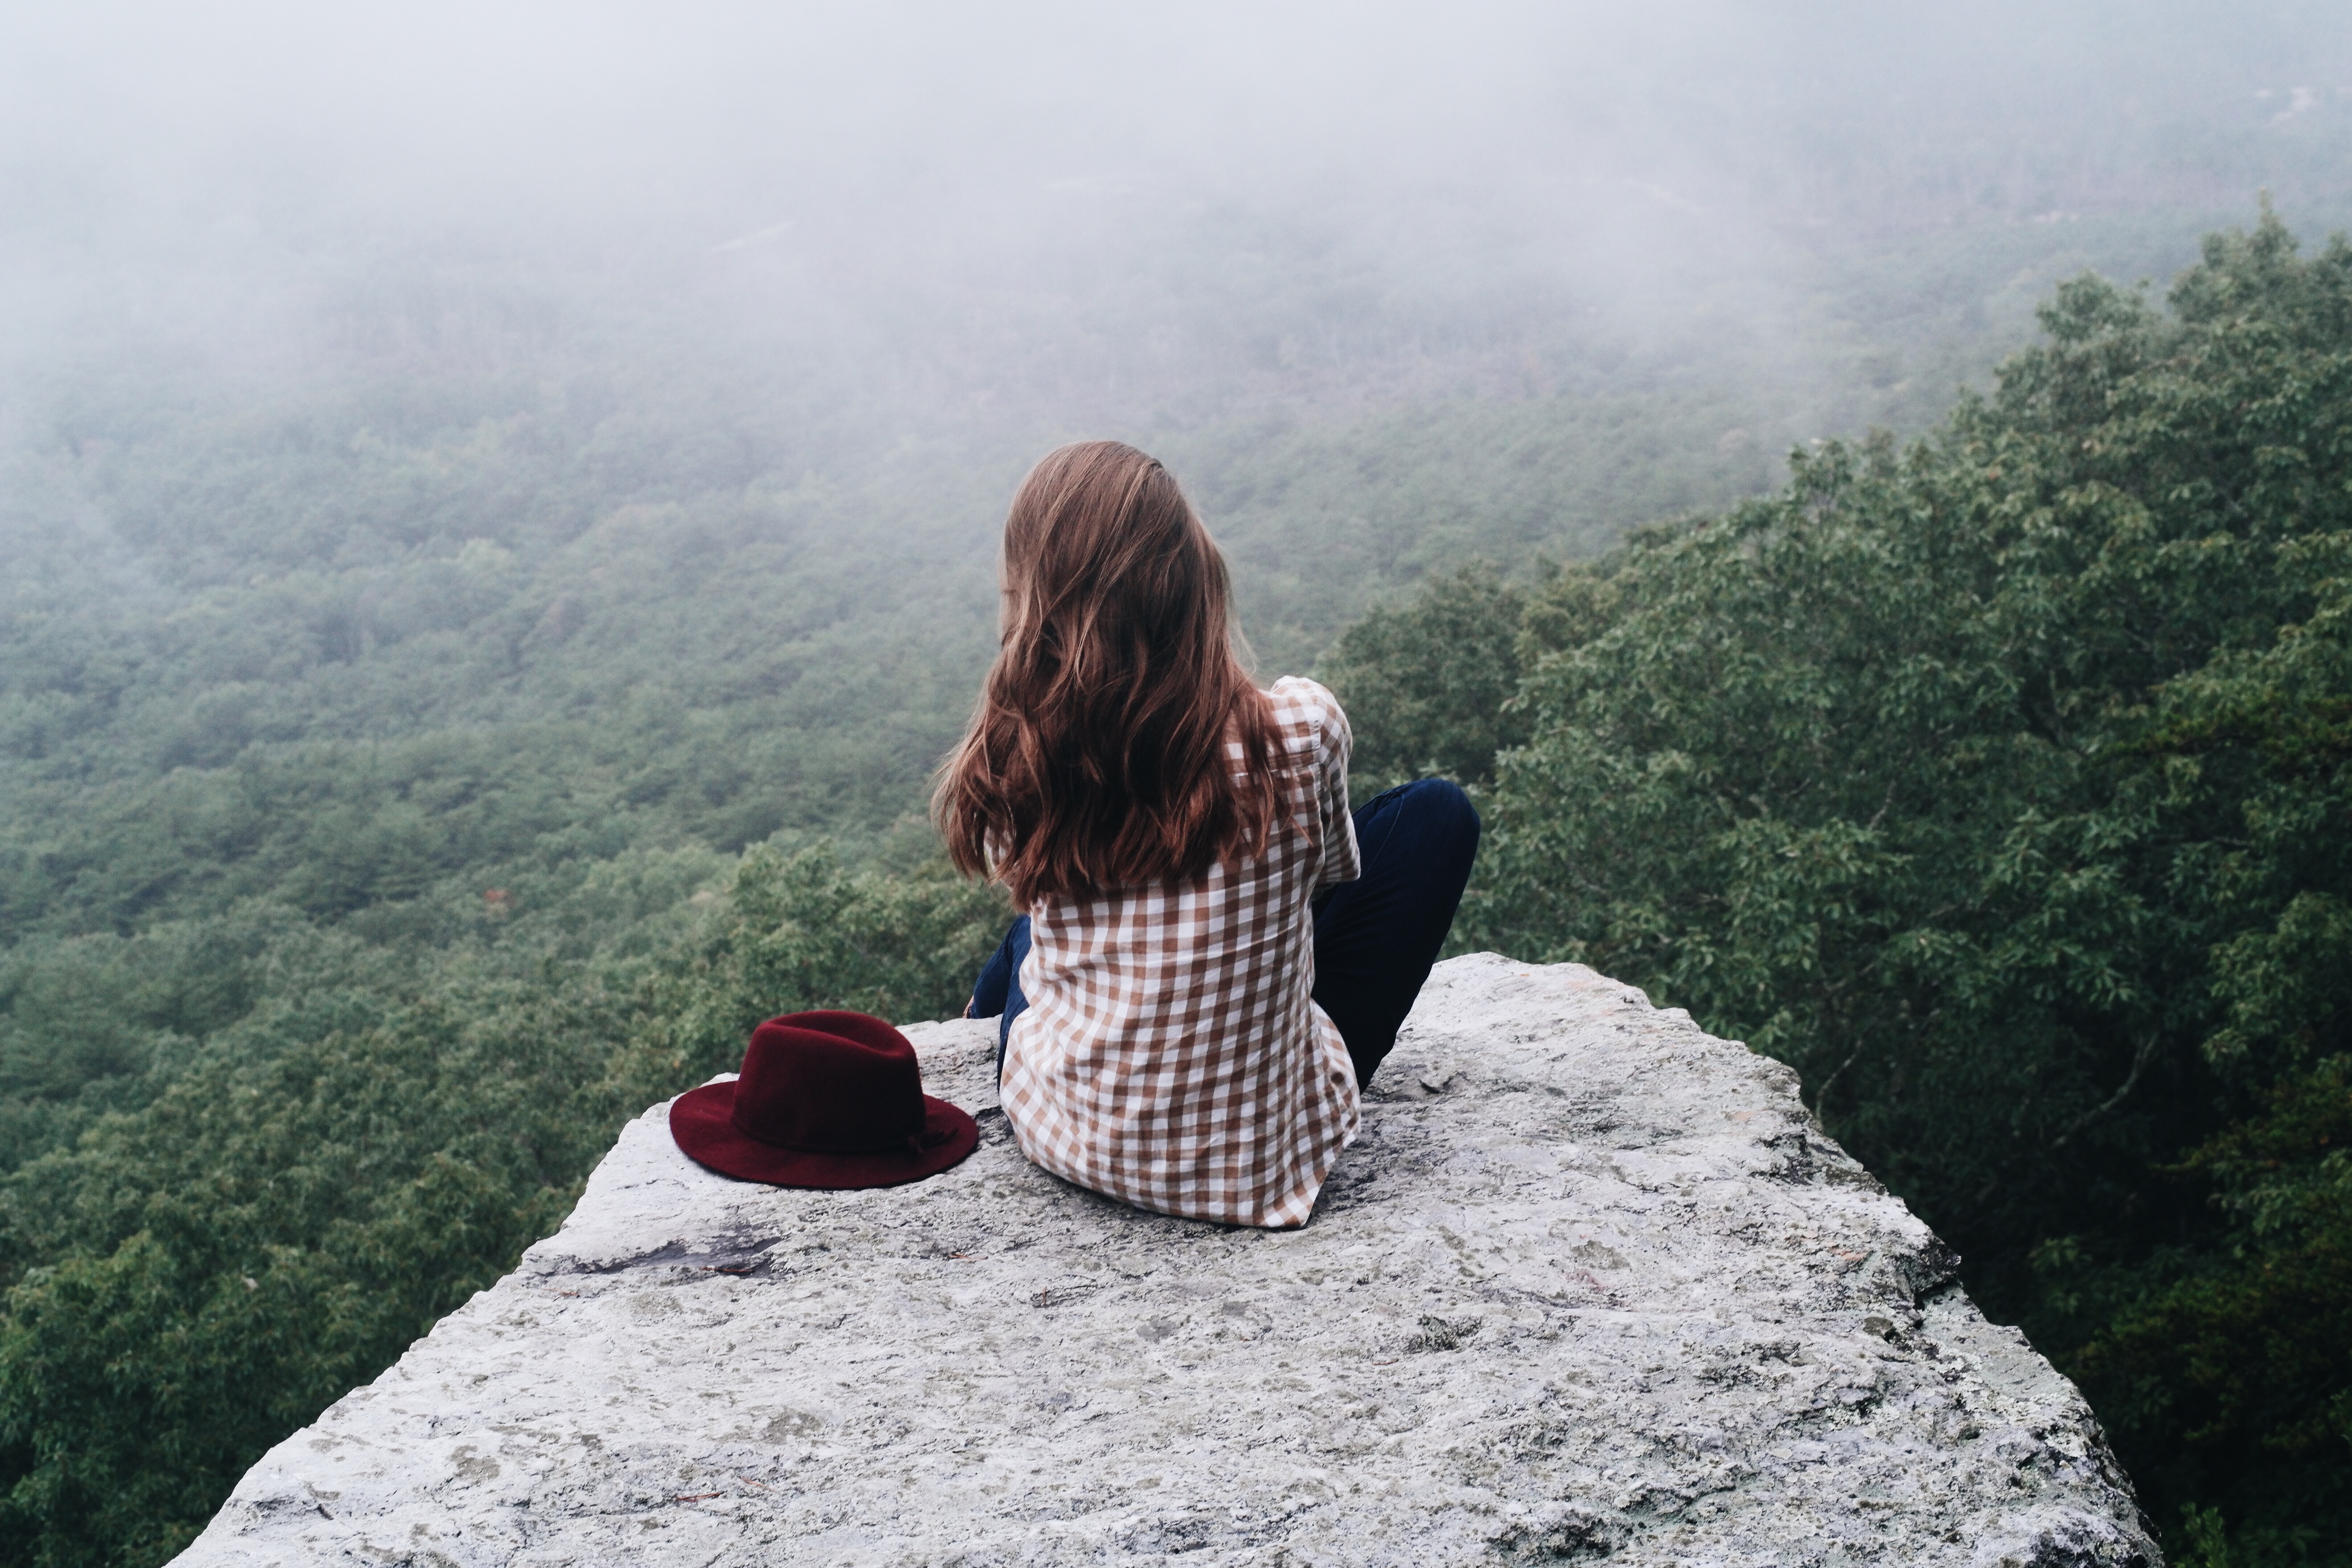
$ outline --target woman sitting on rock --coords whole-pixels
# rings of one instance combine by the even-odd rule
[[[1001,1017],[999,1066],[1003,1110],[1028,1159],[1069,1181],[1148,1209],[1213,1221],[1276,1227],[1304,1225],[1334,1161],[1359,1131],[1359,1091],[1390,1049],[1450,927],[1477,847],[1478,819],[1462,791],[1446,781],[1418,780],[1348,810],[1349,723],[1330,691],[1303,678],[1256,689],[1235,653],[1225,562],[1166,469],[1143,453],[1115,442],[1060,447],[1037,464],[1013,499],[1003,545],[1002,645],[966,737],[941,769],[935,814],[957,867],[1003,882],[1024,913],[976,984],[970,1016]]]

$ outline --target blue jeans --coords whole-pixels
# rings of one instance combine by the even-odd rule
[[[1339,1028],[1354,1063],[1359,1085],[1366,1085],[1391,1049],[1449,931],[1475,856],[1480,832],[1479,818],[1462,789],[1447,781],[1423,778],[1381,794],[1353,812],[1361,870],[1359,879],[1323,889],[1314,908],[1316,980],[1312,996]],[[1000,1016],[999,1068],[1012,1023],[1027,1005],[1019,985],[1019,971],[1030,949],[1030,921],[1018,918],[973,984],[971,1016]]]

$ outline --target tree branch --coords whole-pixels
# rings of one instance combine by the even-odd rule
[[[1862,1047],[1858,1044],[1829,1076],[1821,1084],[1815,1091],[1812,1110],[1816,1120],[1822,1115],[1829,1090],[1860,1054]]]
[[[2064,1147],[2073,1137],[2089,1124],[2111,1112],[2128,1096],[2138,1081],[2159,1039],[2159,1035],[2152,1029],[2139,1043],[2129,1072],[2123,1085],[2104,1103],[2077,1118],[2060,1134],[2052,1146],[2053,1150]]]

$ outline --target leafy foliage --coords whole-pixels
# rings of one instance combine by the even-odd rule
[[[1351,763],[1351,797],[1360,800],[1416,776],[1440,773],[1464,782],[1488,782],[1496,754],[1526,738],[1520,710],[1508,705],[1520,677],[1517,628],[1525,613],[1525,594],[1483,563],[1429,580],[1408,605],[1378,608],[1343,634],[1320,668],[1325,679],[1344,691],[1357,745]]]
[[[2329,1530],[2347,1510],[2345,1447],[2352,1442],[2352,1384],[2344,1365],[2352,1333],[2352,1057],[2336,1056],[2275,1086],[2268,1106],[2193,1153],[2179,1173],[2211,1186],[2231,1223],[2223,1243],[2204,1255],[2173,1260],[2185,1277],[2132,1298],[2080,1352],[2077,1364],[2107,1415],[2141,1445],[2141,1487],[2157,1497],[2224,1499],[2223,1507],[2198,1510],[2208,1529],[2239,1521],[2239,1562],[2324,1560],[2341,1544]]]

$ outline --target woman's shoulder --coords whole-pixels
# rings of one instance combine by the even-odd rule
[[[1286,676],[1273,682],[1266,693],[1277,728],[1294,738],[1293,750],[1304,749],[1298,742],[1319,750],[1337,739],[1343,743],[1349,736],[1348,718],[1335,695],[1318,682],[1306,677]]]

